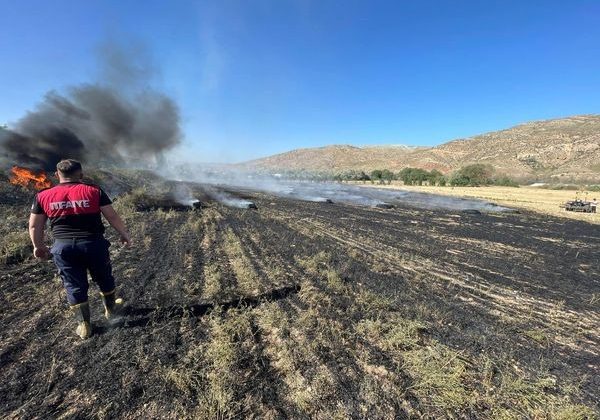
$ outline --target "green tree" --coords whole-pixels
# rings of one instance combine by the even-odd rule
[[[403,168],[398,175],[398,178],[403,181],[405,185],[422,185],[424,181],[428,180],[430,176],[429,172],[420,168]]]
[[[440,171],[436,169],[433,169],[429,172],[428,181],[430,185],[434,185],[439,184],[440,180],[444,176]]]
[[[394,173],[387,169],[384,169],[381,173],[381,178],[383,182],[388,182],[386,183],[391,184],[391,181],[395,178]]]
[[[463,167],[454,173],[450,179],[450,184],[454,186],[475,186],[488,185],[493,182],[493,178],[492,178],[494,170],[491,165],[481,164],[472,164]]]
[[[382,183],[382,174],[383,174],[382,170],[376,169],[371,172],[370,177],[371,181],[377,181],[381,183]]]
[[[360,171],[358,175],[357,176],[357,180],[365,182],[370,180],[370,179],[369,175],[364,172],[365,171]]]

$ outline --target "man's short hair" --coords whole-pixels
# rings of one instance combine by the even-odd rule
[[[77,174],[77,173],[82,171],[82,166],[80,162],[76,160],[72,159],[64,159],[59,162],[56,166],[57,171],[63,175],[69,177],[67,176],[72,176]]]

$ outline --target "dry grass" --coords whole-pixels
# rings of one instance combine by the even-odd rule
[[[32,247],[28,231],[24,230],[20,231],[12,232],[5,235],[0,238],[0,262],[9,264],[23,261],[25,259],[31,256],[32,252]]]
[[[253,267],[253,262],[248,256],[241,244],[239,237],[229,228],[224,233],[224,250],[228,258],[230,266],[235,274],[240,292],[246,295],[257,295],[265,290],[257,273]]]
[[[302,299],[309,304],[309,309],[304,315],[283,325],[269,325],[276,330],[296,331],[293,341],[305,344],[298,349],[289,346],[282,354],[288,357],[286,364],[293,385],[296,389],[294,402],[302,413],[320,418],[334,418],[337,413],[334,407],[327,407],[328,397],[335,400],[340,398],[339,389],[349,385],[340,383],[340,371],[318,368],[313,381],[307,384],[304,375],[296,376],[306,368],[296,363],[301,360],[308,362],[325,349],[329,353],[336,354],[339,360],[353,360],[361,371],[344,371],[348,377],[355,373],[354,383],[362,390],[358,410],[365,417],[387,418],[386,409],[393,407],[394,401],[403,401],[402,410],[407,416],[418,416],[420,409],[437,418],[453,418],[458,412],[467,413],[480,412],[479,416],[493,418],[563,418],[582,419],[593,418],[594,414],[589,408],[572,402],[569,390],[558,388],[556,378],[542,371],[526,374],[515,367],[507,355],[491,359],[484,355],[467,355],[429,336],[427,323],[403,316],[391,300],[354,285],[344,283],[340,274],[334,267],[331,255],[325,251],[298,260],[298,264],[316,277],[316,283],[303,283]],[[414,397],[420,402],[419,410],[407,403]],[[537,340],[543,337],[533,330],[531,336]],[[279,337],[276,341],[281,345],[285,338]],[[481,414],[487,408],[490,412]]]
[[[577,198],[585,198],[585,192],[543,189],[532,187],[523,187],[517,188],[496,186],[474,187],[450,187],[428,186],[406,186],[397,181],[391,185],[359,184],[369,187],[397,189],[452,196],[475,198],[514,208],[523,209],[549,215],[585,221],[596,224],[600,224],[600,214],[567,212],[559,206],[565,202]],[[588,199],[600,198],[600,193],[588,192]]]

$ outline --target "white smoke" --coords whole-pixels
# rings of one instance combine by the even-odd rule
[[[485,212],[495,212],[510,211],[511,209],[480,200],[444,196],[427,193],[367,188],[361,186],[328,182],[306,180],[302,181],[285,179],[279,176],[260,174],[244,171],[231,166],[182,164],[175,167],[170,174],[165,175],[175,179],[201,183],[210,197],[230,207],[247,208],[252,202],[236,196],[245,192],[262,192],[285,198],[311,202],[336,203],[384,208],[388,206],[405,205],[428,209],[441,209],[458,211],[469,210],[475,210]]]

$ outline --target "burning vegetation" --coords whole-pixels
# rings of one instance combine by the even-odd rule
[[[52,183],[44,171],[38,171],[36,172],[29,169],[17,166],[13,166],[11,170],[12,175],[9,181],[11,184],[20,186],[28,189],[33,188],[37,190],[41,190],[52,186]]]

